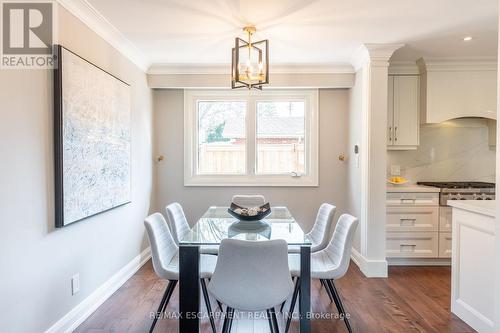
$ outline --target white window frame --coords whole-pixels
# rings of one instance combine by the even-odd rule
[[[184,90],[184,186],[303,186],[318,187],[319,142],[318,89],[308,89],[306,90],[271,90],[259,91],[237,90]],[[256,162],[256,109],[257,101],[280,101],[283,100],[305,100],[305,138],[306,150],[305,159],[306,171],[304,175],[282,174],[255,174]],[[246,124],[246,174],[230,174],[216,175],[198,174],[198,126],[197,101],[232,100],[247,101]]]

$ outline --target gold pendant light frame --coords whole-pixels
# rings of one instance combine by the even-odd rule
[[[248,41],[246,41],[238,37],[235,38],[235,46],[232,50],[232,63],[231,88],[234,89],[240,88],[257,89],[262,90],[262,85],[269,84],[269,40],[263,40],[255,42],[252,42],[252,35],[256,32],[256,28],[253,26],[249,26],[242,29],[247,33]],[[257,51],[259,67],[256,76],[252,76],[252,73],[247,70],[245,71],[241,71],[240,66],[240,52],[248,51],[250,61],[252,50]]]

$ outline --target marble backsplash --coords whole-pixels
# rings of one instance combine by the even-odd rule
[[[401,169],[401,174],[413,183],[420,181],[478,181],[495,182],[495,150],[489,146],[487,121],[482,119],[474,119],[459,119],[435,125],[425,125],[420,128],[420,144],[417,150],[409,151],[388,151],[388,159],[387,174],[390,175],[392,165],[399,165]]]

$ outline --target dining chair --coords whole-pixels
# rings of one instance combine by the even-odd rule
[[[168,284],[160,303],[149,332],[153,332],[159,316],[164,313],[179,279],[179,250],[177,245],[174,240],[165,220],[162,214],[158,213],[154,213],[146,218],[144,222],[151,248],[153,267],[155,272],[159,278],[167,280]],[[200,281],[202,288],[206,307],[209,314],[209,318],[213,333],[216,333],[215,323],[207,290],[205,279],[210,279],[214,271],[216,265],[217,257],[210,255],[200,255]]]
[[[293,285],[290,274],[287,257],[287,243],[283,240],[258,241],[260,242],[232,239],[224,239],[221,243],[216,268],[207,288],[213,297],[227,306],[222,333],[230,333],[234,310],[247,311],[266,311],[271,332],[279,333],[279,330],[275,310],[275,306],[280,304],[289,297],[293,289]]]
[[[263,195],[234,195],[232,198],[232,202],[239,206],[247,208],[255,207],[259,207],[265,204],[266,203],[265,198]]]
[[[339,293],[335,286],[334,281],[344,276],[348,269],[350,261],[352,242],[358,223],[358,219],[348,214],[343,214],[339,219],[336,226],[331,240],[325,249],[311,254],[311,278],[319,279],[326,290],[332,302],[335,302],[337,308],[349,332],[353,332],[348,319]],[[295,306],[299,290],[300,278],[300,256],[296,254],[289,254],[289,263],[291,275],[295,278],[295,286],[291,301],[285,332],[288,332],[290,326],[292,314]]]
[[[336,206],[327,203],[323,203],[318,210],[315,222],[310,232],[306,234],[311,242],[311,253],[319,251],[323,249],[328,245],[331,227],[334,215],[336,210]],[[300,253],[300,247],[294,246],[290,246],[288,250],[289,253]]]
[[[182,207],[179,203],[175,202],[174,203],[167,205],[165,209],[166,209],[167,216],[172,233],[175,244],[179,245],[179,241],[185,237],[191,230]],[[210,254],[217,255],[219,247],[218,245],[204,245],[200,247],[200,253],[205,254]]]

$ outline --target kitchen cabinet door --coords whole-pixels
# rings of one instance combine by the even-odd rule
[[[405,148],[417,147],[419,143],[419,127],[420,123],[419,118],[419,76],[394,76],[394,89],[393,106],[394,110],[393,123],[394,127],[393,136],[393,145],[402,148],[407,147]]]
[[[387,120],[388,124],[387,129],[387,143],[388,147],[393,145],[394,115],[394,76],[389,76],[388,79],[388,113]]]

